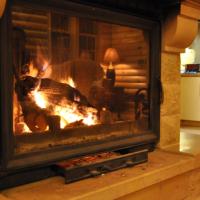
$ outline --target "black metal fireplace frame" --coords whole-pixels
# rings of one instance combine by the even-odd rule
[[[0,132],[0,176],[7,176],[13,173],[26,171],[26,170],[50,165],[61,160],[93,153],[114,150],[124,147],[130,147],[133,149],[142,149],[147,148],[151,151],[155,146],[155,144],[159,141],[160,129],[160,86],[159,82],[160,78],[160,47],[161,43],[160,36],[160,24],[159,20],[150,20],[138,17],[136,13],[130,13],[108,9],[98,8],[93,6],[80,4],[63,0],[44,0],[42,1],[36,0],[19,1],[23,5],[31,3],[38,7],[42,6],[55,7],[64,11],[70,14],[74,14],[80,17],[87,17],[87,18],[105,21],[137,28],[141,28],[147,30],[150,35],[150,103],[151,101],[150,110],[150,118],[151,130],[146,133],[113,141],[109,141],[102,143],[97,142],[88,147],[89,146],[76,146],[76,148],[68,149],[64,146],[57,147],[36,152],[33,152],[21,155],[14,155],[15,139],[12,128],[12,123],[13,101],[12,96],[13,82],[11,36],[11,22],[10,9],[13,1],[8,1],[6,7],[5,12],[0,22],[0,85],[1,83],[0,92],[0,113],[1,117]]]

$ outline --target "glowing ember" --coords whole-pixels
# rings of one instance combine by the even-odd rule
[[[97,114],[97,110],[93,108],[89,107],[84,107],[84,108],[83,112],[80,112],[76,103],[69,102],[66,100],[65,99],[62,103],[62,106],[55,106],[54,113],[55,115],[59,115],[61,117],[61,121],[60,125],[62,129],[63,128],[67,126],[69,124],[77,121],[81,121],[82,119],[83,124],[90,126],[98,123]]]

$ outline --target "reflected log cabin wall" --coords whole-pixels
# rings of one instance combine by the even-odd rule
[[[140,89],[148,87],[148,79],[147,75],[148,73],[149,57],[148,59],[149,51],[148,35],[145,35],[142,30],[126,27],[111,25],[102,23],[99,29],[99,56],[98,58],[100,62],[102,62],[104,55],[106,49],[112,47],[118,51],[120,59],[119,63],[115,64],[116,76],[116,86],[124,87],[126,93],[133,95]]]
[[[98,32],[95,38],[96,47],[94,51],[95,51],[95,55],[93,59],[100,63],[103,61],[104,54],[106,49],[110,47],[116,48],[119,54],[120,61],[115,67],[117,75],[117,86],[122,86],[126,88],[127,93],[134,94],[138,89],[147,87],[146,73],[148,75],[148,67],[149,59],[148,61],[149,49],[148,36],[144,34],[142,30],[119,26],[112,25],[104,23],[98,23]],[[64,55],[60,55],[60,61],[67,61],[76,57],[76,55],[71,54],[79,54],[71,49],[70,48],[73,38],[76,33],[72,30],[74,25],[72,24],[73,18],[70,23],[68,18],[68,22],[67,27],[63,29],[59,29],[59,21],[56,29],[55,21],[50,23],[50,13],[39,12],[35,13],[29,10],[24,9],[23,11],[16,8],[12,11],[13,21],[13,26],[22,28],[26,35],[26,49],[30,52],[31,56],[35,56],[37,44],[39,44],[42,50],[42,54],[46,57],[54,57],[58,56],[57,50],[53,45],[52,47],[51,38],[57,30],[57,33],[67,34],[61,38],[59,45],[63,46],[64,41],[65,45],[63,52],[65,52]],[[47,30],[52,30],[52,35],[49,34]],[[66,60],[61,60],[63,56]],[[88,50],[86,46],[86,48],[82,50]],[[51,18],[53,19],[53,15]]]
[[[22,8],[14,7],[12,12],[13,24],[13,28],[16,29],[18,28],[18,33],[19,35],[21,30],[21,38],[23,35],[25,42],[25,47],[31,55],[29,56],[36,56],[36,52],[38,51],[36,49],[37,45],[35,44],[39,44],[42,50],[44,55],[48,56],[50,52],[48,52],[48,48],[50,44],[50,36],[48,32],[48,31],[50,27],[49,21],[49,17],[48,13],[36,11],[35,9],[34,11],[24,8],[22,11]]]

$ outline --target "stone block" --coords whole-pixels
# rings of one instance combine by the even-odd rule
[[[160,148],[172,145],[179,143],[180,133],[180,114],[175,114],[177,115],[173,115],[161,116],[160,125],[160,141],[159,146]]]
[[[161,106],[161,117],[163,116],[172,115],[176,115],[180,113],[180,85],[178,84],[163,84],[164,94],[164,101],[162,105]]]

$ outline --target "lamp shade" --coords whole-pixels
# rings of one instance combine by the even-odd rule
[[[108,64],[111,63],[117,63],[119,60],[119,55],[116,49],[114,48],[109,48],[107,49],[106,50],[104,56],[104,62]]]

